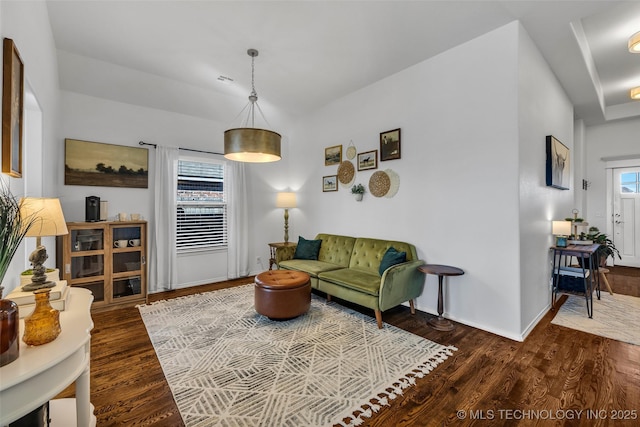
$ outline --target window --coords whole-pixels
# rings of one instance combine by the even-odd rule
[[[621,193],[640,193],[640,173],[621,173]]]
[[[223,248],[227,247],[227,213],[226,200],[224,192],[224,164],[211,161],[195,161],[179,160],[178,169],[177,200],[177,233],[176,240],[178,253]]]

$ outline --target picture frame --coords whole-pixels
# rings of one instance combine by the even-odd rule
[[[546,185],[555,188],[563,190],[569,190],[570,178],[570,150],[551,134],[546,137]]]
[[[329,192],[338,191],[338,184],[337,175],[332,175],[328,176],[323,176],[323,184],[322,182],[323,188],[323,192]]]
[[[148,172],[149,168],[148,149],[144,148],[110,144],[72,139],[66,138],[65,143],[65,185],[102,186],[111,187],[148,188]]]
[[[357,158],[358,171],[361,171],[373,169],[377,169],[378,165],[377,159],[378,157],[378,150],[373,150],[365,152],[361,153],[358,153]]]
[[[24,65],[17,48],[12,39],[4,37],[3,44],[3,84],[2,107],[2,172],[14,177],[21,177],[23,158],[22,154],[23,146],[23,117],[24,95]]]
[[[325,166],[340,164],[342,161],[342,145],[338,145],[325,148]]]
[[[401,159],[401,129],[399,128],[380,133],[380,161],[385,161],[397,159]]]

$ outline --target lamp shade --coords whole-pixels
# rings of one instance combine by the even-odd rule
[[[552,221],[552,234],[555,235],[570,235],[571,233],[571,222],[562,220],[560,221]]]
[[[261,163],[277,161],[281,159],[281,135],[275,132],[269,130],[254,128],[236,128],[225,131],[224,136],[224,157],[230,160],[244,162],[257,163]]]
[[[296,194],[292,192],[281,192],[277,194],[276,203],[276,208],[296,208]]]
[[[23,218],[27,218],[33,216],[34,220],[32,225],[25,235],[29,237],[37,237],[67,235],[68,231],[60,203],[58,198],[32,198],[28,197],[21,199],[20,213]]]

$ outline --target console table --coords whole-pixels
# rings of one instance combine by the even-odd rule
[[[595,289],[598,300],[600,297],[600,284],[598,272],[599,270],[599,261],[598,252],[599,244],[590,244],[586,245],[572,244],[565,247],[554,246],[550,249],[554,251],[552,271],[553,276],[552,295],[552,308],[555,309],[558,292],[567,292],[567,290],[560,289],[560,282],[562,277],[572,278],[582,280],[584,291],[579,293],[584,293],[586,301],[587,314],[590,319],[593,315],[593,292]],[[580,267],[575,267],[568,265],[572,257],[578,258],[580,262]]]
[[[28,346],[21,341],[19,357],[14,361],[0,368],[0,425],[7,425],[46,403],[75,381],[76,399],[60,399],[50,401],[50,417],[53,425],[65,427],[75,425],[83,427],[97,425],[90,399],[90,332],[93,328],[93,322],[90,315],[90,309],[93,297],[90,291],[80,288],[71,288],[67,308],[60,312],[61,334],[52,342],[39,346]],[[75,419],[69,420],[68,406],[75,402]],[[24,320],[20,318],[20,341],[24,332]]]

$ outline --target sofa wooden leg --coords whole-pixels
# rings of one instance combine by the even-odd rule
[[[413,315],[415,315],[415,306],[414,301],[412,298],[410,301],[409,299],[410,309],[410,313]]]
[[[382,329],[382,315],[380,310],[374,310],[377,323],[378,329]]]
[[[331,300],[331,296],[332,295],[328,294],[326,296],[327,301],[330,302]]]

